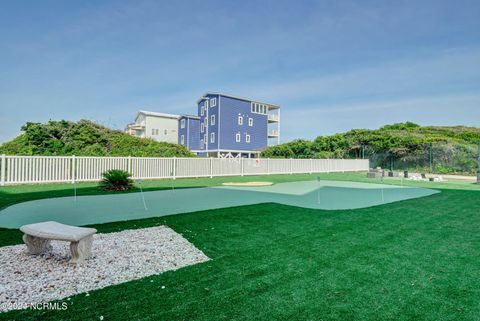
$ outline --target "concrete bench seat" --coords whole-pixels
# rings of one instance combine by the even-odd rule
[[[91,254],[91,248],[93,240],[93,235],[98,231],[93,228],[85,228],[62,224],[54,221],[45,222],[25,225],[19,228],[24,233],[23,240],[27,247],[29,254],[39,254],[51,249],[50,241],[53,240],[65,241],[70,242],[71,259],[70,262],[75,263],[81,262],[88,258]]]

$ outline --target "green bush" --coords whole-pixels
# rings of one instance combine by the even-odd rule
[[[282,158],[368,158],[371,166],[399,170],[411,170],[427,172],[434,171],[445,173],[473,174],[477,172],[477,160],[478,154],[477,145],[480,140],[480,128],[460,126],[422,126],[409,122],[386,125],[377,130],[361,129],[353,129],[344,133],[327,136],[319,136],[312,141],[302,139],[296,140],[283,144],[269,147],[262,151],[262,157]]]
[[[103,178],[100,184],[100,188],[107,191],[124,191],[129,190],[133,188],[133,181],[131,178],[130,180],[131,174],[126,171],[114,169],[102,173]]]
[[[183,145],[155,141],[151,139],[132,136],[117,130],[113,130],[88,120],[82,120],[75,122],[62,120],[60,121],[50,121],[46,123],[26,123],[22,128],[23,134],[12,140],[0,146],[0,154],[17,155],[28,155],[49,156],[53,155],[64,156],[72,155],[83,156],[110,156],[157,157],[191,157],[195,156]]]

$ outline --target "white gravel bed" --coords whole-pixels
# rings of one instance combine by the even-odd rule
[[[69,242],[52,241],[52,250],[44,254],[31,256],[27,254],[25,245],[6,246],[0,248],[0,311],[2,312],[21,307],[65,298],[72,295],[161,273],[167,271],[207,261],[209,258],[179,234],[164,225],[145,229],[127,230],[119,232],[95,235],[92,250],[92,257],[86,261],[76,265],[67,263],[70,258]]]

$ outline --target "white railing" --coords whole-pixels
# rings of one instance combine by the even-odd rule
[[[268,136],[271,137],[277,137],[279,135],[279,131],[277,130],[269,130],[268,132]]]
[[[241,158],[237,159],[198,158],[109,157],[61,156],[12,156],[2,155],[0,161],[0,185],[39,183],[98,181],[105,170],[116,169],[126,170],[131,173],[133,179],[149,179],[230,176],[283,174],[305,173],[316,173],[358,171],[366,171],[369,167],[369,161],[361,159],[252,159]]]
[[[268,117],[268,121],[273,121],[278,122],[280,119],[279,115],[273,114],[269,114]]]

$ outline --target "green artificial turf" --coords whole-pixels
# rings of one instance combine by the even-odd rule
[[[441,194],[363,209],[328,211],[299,208],[275,204],[263,204],[132,221],[95,225],[99,232],[108,232],[166,224],[183,235],[213,260],[208,262],[90,292],[89,296],[80,294],[71,298],[66,311],[43,311],[23,310],[0,314],[0,320],[99,320],[100,316],[105,320],[476,320],[480,314],[480,289],[477,284],[480,274],[480,192],[473,190],[442,189]],[[61,186],[17,188],[30,189],[31,197],[50,197],[65,193]],[[0,245],[21,243],[20,234],[13,230],[0,230]],[[363,180],[363,174],[336,174],[335,179]],[[28,199],[24,194],[9,192],[16,197],[7,200],[8,204]],[[150,181],[151,188],[165,187]],[[459,184],[465,188],[477,188],[466,184]],[[85,192],[95,192],[89,187],[85,187]],[[257,176],[248,180],[262,180]]]

